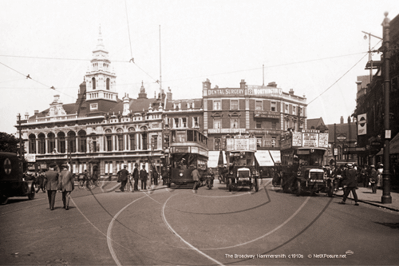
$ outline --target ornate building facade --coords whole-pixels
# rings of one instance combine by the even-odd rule
[[[298,131],[307,128],[306,111],[307,106],[305,97],[295,95],[292,89],[287,93],[278,88],[276,83],[272,82],[265,86],[247,85],[245,81],[241,80],[239,88],[220,88],[216,86],[211,89],[211,82],[207,79],[203,84],[203,107],[204,133],[208,135],[208,146],[210,150],[224,150],[225,146],[226,138],[230,137],[237,134],[248,134],[257,138],[257,143],[258,149],[280,150],[280,136],[283,131],[292,130]]]

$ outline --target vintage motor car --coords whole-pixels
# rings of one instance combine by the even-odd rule
[[[259,186],[257,180],[257,175],[252,173],[251,169],[246,167],[242,167],[244,168],[238,168],[236,172],[237,173],[235,177],[234,176],[230,177],[229,186],[229,191],[233,191],[231,190],[236,189],[239,187],[248,186],[251,191],[254,188],[256,192],[259,190]]]
[[[333,196],[333,181],[327,176],[326,172],[322,169],[314,169],[311,168],[304,170],[302,175],[299,170],[297,180],[297,195],[300,196],[302,192],[306,191],[312,194],[318,193],[320,192],[327,193],[328,196],[331,197]]]
[[[0,152],[0,204],[6,204],[9,197],[23,196],[27,196],[29,200],[34,199],[35,195],[34,179],[30,180],[26,180],[24,176],[23,169],[23,164],[16,154],[7,152]]]

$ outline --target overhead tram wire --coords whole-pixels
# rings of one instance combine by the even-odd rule
[[[72,96],[61,91],[57,89],[53,86],[49,86],[37,80],[32,78],[30,75],[31,74],[26,75],[19,71],[1,62],[0,63],[0,64],[5,66],[6,67],[23,76],[27,78],[25,79],[30,79],[35,82],[49,89],[51,89],[59,92],[67,96],[71,97],[75,99],[77,97]]]
[[[288,63],[275,65],[264,66],[267,68],[272,68],[305,63],[318,61],[343,57],[367,53],[369,52],[360,52],[358,53],[348,54],[344,55],[328,57],[308,60]],[[262,69],[258,67],[256,68],[246,69],[227,72],[217,73],[192,77],[183,78],[177,79],[166,80],[167,82],[187,80],[201,78],[205,77],[222,75],[243,72],[250,71],[254,71]],[[72,58],[66,58],[46,57],[30,56],[0,55],[0,57],[6,57],[29,58],[36,59],[59,60],[70,60],[85,61],[89,61],[92,59]],[[130,61],[124,60],[112,60],[113,62],[128,63],[132,63],[155,82],[157,83],[159,81],[153,77],[136,63],[132,57]],[[24,74],[20,73],[20,74],[25,76]],[[71,97],[73,96],[67,95]],[[132,56],[132,49],[131,54]],[[130,35],[129,38],[130,41]]]
[[[331,85],[325,90],[309,102],[308,105],[309,105],[321,96],[331,88],[337,83],[347,74],[357,65],[364,59],[367,54],[368,56],[368,52],[362,56],[360,60],[355,63],[355,65],[354,65],[348,70],[339,78]],[[383,40],[380,40],[373,48],[374,51],[374,48]]]

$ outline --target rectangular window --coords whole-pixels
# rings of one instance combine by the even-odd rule
[[[221,110],[221,100],[214,100],[213,103],[213,110]]]
[[[261,101],[256,101],[255,104],[255,110],[257,110],[262,111],[263,109],[263,102]]]
[[[296,115],[296,106],[292,106],[292,114],[295,115]]]
[[[230,110],[239,110],[239,100],[231,100],[230,103]]]
[[[105,174],[106,174],[110,173],[108,171],[108,162],[105,162]]]
[[[94,103],[90,104],[90,110],[98,110],[98,104],[97,103]]]
[[[221,149],[221,139],[219,138],[215,138],[214,141],[214,150],[218,151],[219,150]]]
[[[179,128],[179,118],[174,118],[174,123],[173,128]]]
[[[273,120],[272,125],[272,129],[275,130],[277,129],[277,122],[274,122]]]
[[[187,118],[182,118],[182,127],[186,128],[187,126]]]
[[[256,127],[257,129],[261,129],[262,127],[262,126],[261,122],[256,122]]]
[[[221,129],[222,127],[221,122],[223,122],[219,119],[215,119],[213,124],[213,128],[216,129]]]
[[[193,117],[192,120],[192,127],[195,128],[199,127],[199,118],[197,117]]]
[[[262,145],[262,138],[261,137],[257,137],[257,147],[261,147]]]
[[[157,141],[158,137],[157,135],[153,135],[151,138],[151,148],[154,150],[158,149],[157,148]]]
[[[270,110],[274,112],[277,112],[277,102],[271,102],[271,109]]]
[[[232,118],[230,121],[230,128],[239,128],[239,119],[237,118]]]
[[[285,104],[285,113],[288,113],[289,111],[289,105],[287,104]]]

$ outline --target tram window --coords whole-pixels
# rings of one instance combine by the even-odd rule
[[[194,131],[192,130],[188,130],[187,133],[187,141],[194,141],[194,136],[193,135]]]
[[[172,131],[172,142],[176,142],[176,131]]]
[[[198,141],[198,132],[195,131],[194,134],[194,141]]]

